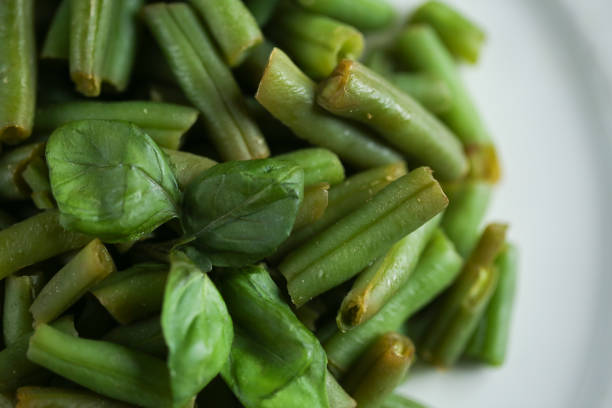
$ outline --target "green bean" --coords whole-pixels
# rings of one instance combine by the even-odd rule
[[[190,101],[202,111],[212,139],[224,160],[237,160],[268,157],[269,153],[267,145],[255,123],[249,116],[239,88],[227,67],[216,53],[214,48],[192,10],[184,4],[167,4],[159,3],[146,6],[143,10],[145,20],[163,51],[181,87]]]
[[[201,14],[213,37],[216,41],[230,67],[238,66],[249,53],[251,49],[263,41],[263,36],[255,19],[245,4],[240,0],[225,0],[221,2],[217,1],[201,0],[189,0],[195,9]]]
[[[77,91],[88,97],[94,97],[100,95],[101,89],[104,61],[110,40],[113,23],[115,0],[71,0],[70,11],[69,61],[70,65],[70,75],[76,87]]]
[[[354,28],[338,21],[322,15],[311,13],[284,3],[269,28],[273,39],[303,70],[307,75],[316,80],[324,78],[331,74],[338,63],[343,59],[359,59],[364,49],[364,39],[362,34]]]
[[[324,344],[329,360],[330,368],[339,373],[345,373],[349,368],[367,348],[371,344],[380,336],[387,332],[399,330],[403,322],[425,305],[451,284],[459,272],[462,264],[462,260],[451,243],[439,229],[434,235],[421,257],[416,269],[406,284],[401,288],[396,293],[378,313],[365,323],[345,333],[337,332],[330,337]]]
[[[44,143],[31,143],[33,144],[22,145],[15,148],[0,156],[0,198],[7,200],[22,200],[28,198],[31,191],[27,184],[23,178],[23,172],[32,160],[43,155],[45,146]]]
[[[23,385],[39,383],[49,378],[49,374],[34,363],[29,361],[26,355],[28,348],[28,344],[32,333],[31,331],[24,335],[11,345],[0,352],[0,392],[12,391]],[[55,322],[52,326],[59,330],[68,333],[69,336],[78,336],[71,317],[63,317]]]
[[[445,191],[449,196],[450,201],[449,206],[444,215],[441,225],[447,235],[455,245],[458,251],[462,256],[467,257],[477,243],[480,236],[481,226],[490,203],[492,194],[493,186],[486,181],[470,180],[461,183],[445,186]]]
[[[160,358],[165,358],[167,354],[167,347],[164,339],[160,321],[160,316],[158,315],[127,325],[119,326],[113,329],[103,336],[103,340],[123,345],[129,348],[147,353]]]
[[[423,359],[439,367],[449,367],[460,357],[485,310],[498,282],[499,270],[492,264],[504,245],[507,225],[491,224],[485,229],[477,246],[467,260],[460,274],[436,309],[435,316],[422,341],[421,352]]]
[[[182,136],[196,121],[198,114],[196,110],[189,107],[166,103],[142,101],[101,102],[87,101],[79,101],[52,105],[37,109],[35,127],[37,131],[50,132],[67,123],[80,120],[89,119],[119,120],[133,123],[141,128],[161,146],[172,149],[176,149],[180,146]]]
[[[315,102],[315,91],[316,85],[294,65],[287,55],[276,47],[272,52],[267,66],[255,97],[271,114],[287,126],[299,137],[313,144],[327,148],[337,154],[344,161],[361,168],[374,167],[402,161],[401,156],[385,146],[371,139],[364,131],[350,123],[329,114],[317,106]]]
[[[92,293],[117,321],[124,325],[151,315],[161,310],[168,270],[167,264],[139,264],[128,269],[112,274],[91,289]]]
[[[50,210],[38,214],[0,231],[0,279],[22,268],[50,258],[68,251],[79,248],[87,244],[92,238],[79,233],[65,230],[60,224],[58,211]]]
[[[435,114],[440,114],[449,110],[452,105],[452,95],[449,87],[445,82],[428,74],[424,74],[403,72],[392,73],[388,78],[390,83],[400,90],[406,93],[412,97],[428,110]]]
[[[307,225],[311,224],[321,218],[325,212],[328,204],[328,195],[329,183],[319,183],[305,188],[304,192],[304,196],[296,217],[293,228],[298,229],[302,228]]]
[[[54,15],[43,45],[41,54],[41,58],[46,59],[68,60],[70,53],[69,45],[70,43],[70,6],[71,0],[62,0]]]
[[[265,27],[273,15],[280,0],[244,0],[245,4],[255,19],[257,23],[260,27]]]
[[[330,78],[320,84],[317,97],[318,104],[332,113],[362,122],[378,131],[380,135],[412,159],[423,165],[430,165],[440,179],[451,180],[461,178],[467,173],[468,163],[460,143],[452,133],[440,122],[406,94],[399,91],[382,77],[358,62],[343,59]]]
[[[0,4],[0,55],[2,55],[0,62],[0,141],[7,143],[17,143],[29,137],[32,131],[36,94],[36,67],[33,0],[3,0]]]
[[[425,406],[415,401],[409,399],[397,394],[393,394],[389,397],[382,403],[382,408],[426,408]]]
[[[492,365],[503,365],[507,349],[512,311],[516,286],[518,259],[518,250],[513,244],[507,244],[495,261],[495,266],[499,271],[500,276],[498,284],[483,317],[471,339],[465,354],[470,357],[478,359]]]
[[[293,302],[298,307],[317,295],[353,277],[373,260],[380,256],[402,237],[413,231],[445,208],[448,202],[437,181],[433,178],[429,169],[419,168],[393,182],[353,213],[343,218],[331,227],[288,255],[278,267],[288,282],[288,290]]]
[[[364,354],[351,368],[350,372],[344,377],[343,382],[347,390],[357,402],[359,408],[379,408],[406,375],[414,359],[415,349],[413,343],[406,337],[394,332],[389,332],[380,337],[375,343],[370,346]]]
[[[50,192],[51,189],[49,179],[49,173],[48,168],[45,162],[41,157],[37,156],[30,161],[22,172],[22,177],[24,181],[28,186],[32,192]]]
[[[47,325],[41,325],[36,330],[30,340],[27,356],[29,360],[102,395],[146,407],[168,407],[172,405],[168,369],[163,361],[143,353],[131,350],[122,346],[103,341],[89,340],[69,336]]]
[[[300,166],[304,171],[304,186],[306,187],[323,182],[334,185],[343,181],[345,177],[344,168],[337,155],[328,149],[318,148],[308,148],[293,151],[289,153],[275,156],[275,159],[292,161]]]
[[[387,26],[393,21],[395,13],[390,4],[385,0],[294,0],[303,7],[310,11],[330,16],[339,20],[344,21],[359,28],[366,29],[379,29]]]
[[[82,407],[91,408],[130,408],[130,405],[117,401],[108,399],[99,395],[87,391],[64,388],[46,387],[36,387],[28,386],[17,389],[17,395],[18,407],[27,408],[55,408],[59,407],[66,408],[78,408]]]
[[[35,326],[52,321],[76,302],[91,288],[115,270],[115,266],[109,253],[99,239],[94,239],[71,259],[43,288],[32,304],[30,310],[33,316]]]
[[[410,19],[411,23],[420,23],[429,25],[434,29],[449,51],[454,56],[465,60],[471,63],[476,63],[478,59],[482,46],[485,40],[485,34],[480,27],[453,8],[446,4],[438,1],[427,1],[415,10]]]
[[[5,345],[10,346],[20,339],[19,338],[28,333],[32,330],[32,324],[33,320],[29,310],[33,300],[34,294],[33,282],[31,276],[9,276],[5,281],[5,285],[3,315],[2,327]]]
[[[451,90],[452,98],[452,107],[444,113],[439,116],[455,133],[465,146],[487,144],[491,144],[491,138],[483,123],[471,98],[465,88],[453,59],[431,27],[422,25],[417,25],[406,28],[398,37],[395,46],[395,55],[404,66],[428,73],[444,81]]]
[[[368,54],[364,57],[363,62],[364,64],[374,71],[385,77],[387,77],[395,72],[395,65],[390,55],[390,51],[385,48],[378,48],[368,52]]]
[[[328,205],[326,211],[320,219],[313,223],[293,231],[288,240],[283,243],[272,258],[275,262],[281,260],[287,253],[301,245],[314,236],[320,233],[343,217],[348,215],[372,198],[376,194],[393,181],[407,173],[404,163],[397,163],[371,169],[357,174],[330,189],[328,195]]]
[[[169,149],[164,149],[164,151],[168,157],[179,185],[183,189],[197,176],[202,172],[207,169],[214,166],[217,162],[206,157],[197,155],[187,152]]]
[[[354,283],[351,290],[345,297],[342,303],[336,319],[338,326],[341,331],[349,330],[365,322],[379,311],[401,287],[405,285],[416,266],[420,256],[439,224],[443,214],[439,214],[399,241],[381,258],[361,272]]]
[[[336,380],[332,374],[328,371],[326,375],[326,387],[328,396],[329,406],[331,408],[357,408],[357,403],[342,387]]]

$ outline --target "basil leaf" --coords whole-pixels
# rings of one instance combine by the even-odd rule
[[[196,239],[192,244],[205,252],[215,266],[241,266],[258,261],[274,252],[277,247],[289,236],[303,197],[303,170],[292,163],[267,159],[228,162],[217,165],[203,172],[192,181],[185,190],[183,211],[185,228],[188,234],[194,235]]]
[[[171,267],[166,287],[161,317],[163,334],[169,349],[168,362],[174,407],[182,407],[193,398],[219,373],[229,354],[233,337],[233,327],[224,301],[209,277],[194,265],[188,257],[180,252],[174,252],[171,256]]]
[[[107,242],[121,242],[138,239],[172,218],[177,217],[180,195],[176,180],[164,154],[151,138],[144,131],[133,125],[125,122],[98,120],[84,120],[70,123],[55,130],[47,143],[46,153],[52,190],[61,214],[61,223],[66,228],[98,237]]]
[[[285,301],[281,298],[280,291],[272,280],[265,268],[257,265],[237,270],[229,271],[221,275],[218,287],[227,303],[235,328],[235,335],[230,357],[221,372],[223,378],[246,407],[275,407],[282,408],[295,405],[298,400],[300,407],[327,407],[326,374],[327,359],[321,345],[311,332],[300,322]]]

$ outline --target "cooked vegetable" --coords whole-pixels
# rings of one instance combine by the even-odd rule
[[[294,0],[301,6],[313,12],[325,14],[363,29],[375,29],[387,27],[392,21],[394,16],[394,10],[386,0]]]
[[[6,278],[4,292],[4,302],[2,310],[3,314],[2,321],[2,329],[5,345],[9,346],[15,343],[18,339],[32,330],[32,324],[33,320],[29,310],[34,297],[34,289],[32,276],[10,276]]]
[[[44,151],[44,143],[34,143],[19,146],[3,154],[0,158],[0,197],[5,200],[22,200],[28,197],[31,190],[30,189],[23,177],[23,173],[29,164],[34,160],[42,155]]]
[[[129,348],[150,354],[160,358],[165,358],[167,353],[167,348],[163,334],[159,314],[150,318],[139,321],[128,325],[118,326],[104,335],[103,340],[123,345]]]
[[[17,390],[17,402],[19,407],[38,408],[69,407],[106,408],[129,408],[130,405],[114,400],[109,399],[87,391],[49,387],[22,387]]]
[[[68,60],[70,53],[70,20],[71,0],[62,0],[58,6],[44,41],[41,53],[41,58],[46,59]]]
[[[293,228],[298,229],[315,222],[323,216],[328,204],[328,196],[329,184],[325,183],[319,183],[306,188],[304,192],[304,196],[296,217]]]
[[[298,150],[273,157],[278,160],[284,160],[292,162],[301,167],[304,171],[304,186],[306,187],[323,182],[334,185],[343,181],[345,177],[344,168],[338,156],[329,150],[320,148],[310,148]]]

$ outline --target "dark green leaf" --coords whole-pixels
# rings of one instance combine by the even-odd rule
[[[303,195],[303,172],[301,168],[290,163],[268,159],[260,160],[238,161],[219,164],[203,172],[190,183],[185,192],[183,212],[185,217],[184,222],[187,233],[197,237],[193,244],[206,253],[215,266],[243,266],[257,261],[272,253],[288,236],[293,226]]]
[[[129,123],[98,120],[84,120],[70,123],[56,130],[49,139],[46,152],[50,173],[51,186],[61,214],[61,222],[66,228],[96,236],[108,242],[119,242],[137,239],[170,219],[178,216],[179,191],[176,180],[164,154],[151,138],[139,128]]]
[[[197,249],[191,246],[187,246],[181,249],[194,263],[202,272],[206,273],[212,271],[212,264],[210,258]]]
[[[175,407],[182,407],[198,394],[219,372],[229,355],[233,337],[232,323],[225,304],[219,293],[208,276],[195,266],[193,262],[181,252],[176,252],[171,255],[171,266],[166,288],[161,318],[163,334],[169,349],[168,364],[170,372],[171,386]]]
[[[219,283],[219,289],[226,300],[235,326],[235,335],[229,360],[222,370],[223,378],[246,407],[259,407],[282,408],[292,406],[309,407],[327,407],[327,395],[325,383],[326,367],[327,361],[322,347],[310,331],[302,325],[285,301],[281,297],[279,291],[266,270],[260,266],[254,266],[224,273]]]

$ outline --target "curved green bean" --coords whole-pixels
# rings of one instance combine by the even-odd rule
[[[168,266],[163,264],[138,264],[126,270],[111,274],[90,290],[92,293],[116,320],[122,324],[128,324],[132,322],[149,316],[161,310],[165,287],[168,274]]]
[[[287,126],[299,137],[315,145],[327,148],[335,153],[344,161],[361,168],[375,167],[402,161],[402,157],[394,151],[372,139],[368,134],[352,124],[326,112],[316,105],[315,98],[315,83],[310,79],[279,49],[275,48],[272,52],[255,97],[271,114]]]
[[[288,290],[295,305],[299,307],[314,297],[353,277],[373,260],[380,256],[402,237],[415,230],[446,207],[448,200],[428,168],[419,168],[393,182],[353,213],[343,218],[331,227],[288,255],[279,266],[280,271],[288,281]]]
[[[143,15],[146,22],[165,55],[169,64],[186,96],[202,113],[210,132],[210,136],[224,160],[241,160],[268,157],[269,151],[264,139],[256,125],[248,113],[241,93],[230,71],[217,54],[212,43],[201,26],[194,12],[186,4],[172,4],[159,3],[146,6],[143,10]]]
[[[36,66],[34,27],[34,0],[3,0],[0,4],[0,53],[1,57],[0,63],[0,141],[7,143],[17,143],[29,137],[31,133],[33,124],[36,95]]]
[[[8,276],[5,281],[4,302],[3,309],[2,328],[5,345],[9,346],[15,343],[21,337],[25,334],[31,332],[33,319],[29,309],[32,303],[34,295],[34,290],[32,277],[28,276]]]
[[[195,9],[200,13],[214,38],[218,44],[226,60],[230,67],[234,67],[240,64],[249,53],[251,49],[259,44],[263,41],[263,35],[255,19],[245,4],[240,0],[225,0],[221,2],[217,1],[199,0],[189,0]]]
[[[355,28],[323,15],[311,13],[302,9],[283,4],[277,15],[269,27],[273,39],[303,70],[307,75],[316,80],[324,78],[331,74],[338,63],[344,59],[356,60],[361,57],[364,47],[364,39],[362,34]]]
[[[449,87],[445,82],[428,74],[424,74],[403,72],[392,73],[387,79],[397,88],[411,96],[429,111],[437,115],[449,110],[452,105],[452,95]]]
[[[455,250],[453,245],[439,229],[434,235],[423,253],[415,270],[406,284],[401,288],[396,293],[378,313],[365,323],[347,332],[343,333],[338,331],[323,343],[329,359],[330,368],[339,373],[345,373],[349,368],[369,346],[380,336],[387,332],[399,330],[403,322],[429,302],[452,283],[459,272],[462,264],[462,259]]]
[[[399,241],[382,257],[359,274],[350,291],[343,300],[336,319],[340,331],[347,331],[365,322],[377,313],[401,287],[405,285],[417,265],[420,256],[440,223],[442,214],[439,214]]]
[[[319,85],[317,100],[319,105],[334,114],[359,121],[373,128],[390,143],[419,164],[431,166],[441,180],[454,180],[462,177],[468,172],[468,162],[458,139],[437,119],[406,94],[399,91],[382,77],[358,62],[343,59],[331,76]]]
[[[343,379],[343,384],[356,401],[359,408],[378,408],[387,398],[404,378],[414,360],[415,348],[410,339],[395,332],[389,332],[380,337],[377,341],[368,348]]]
[[[84,295],[91,288],[115,270],[115,265],[108,251],[99,239],[95,239],[80,251],[61,269],[51,279],[43,288],[30,307],[35,326],[52,321],[60,315]]]
[[[432,27],[436,32],[444,43],[446,47],[453,56],[463,59],[471,63],[476,63],[478,59],[482,46],[485,40],[485,34],[480,27],[453,8],[442,2],[430,0],[423,4],[415,10],[410,19],[411,23],[426,24]]]
[[[388,26],[393,20],[395,15],[394,10],[390,4],[385,0],[294,0],[301,6],[310,11],[330,16],[339,20],[344,21],[359,28],[366,29],[379,29]]]
[[[306,187],[323,182],[332,185],[338,184],[344,180],[345,176],[344,168],[338,156],[330,150],[322,148],[306,148],[275,156],[275,159],[292,161],[300,166],[304,171],[304,186]]]
[[[84,246],[91,241],[91,237],[78,233],[66,230],[60,225],[58,212],[54,210],[49,210],[26,219],[0,231],[0,279],[22,268],[64,253]]]

